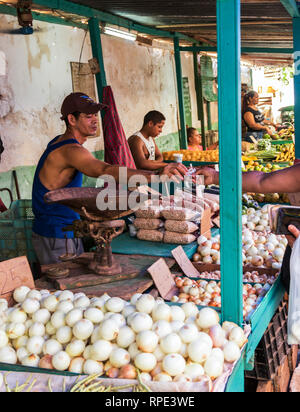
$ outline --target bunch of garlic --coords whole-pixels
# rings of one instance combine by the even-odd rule
[[[199,309],[194,303],[188,302],[181,306],[169,306],[160,298],[155,299],[149,294],[135,294],[129,303],[118,297],[111,298],[107,295],[90,299],[82,293],[74,294],[70,291],[58,291],[52,294],[48,291],[30,290],[24,286],[14,291],[14,300],[19,303],[8,309],[6,301],[0,301],[0,362],[55,369],[61,371],[66,370],[81,374],[105,374],[111,377],[136,378],[136,368],[140,370],[143,380],[164,381],[197,381],[218,378],[224,371],[227,363],[232,363],[240,358],[242,347],[246,341],[244,331],[236,325],[231,323],[219,324],[219,315],[213,308]]]

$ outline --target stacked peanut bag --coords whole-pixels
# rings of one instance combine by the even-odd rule
[[[137,233],[137,239],[155,242],[161,242],[169,244],[178,244],[185,245],[194,242],[200,234],[201,220],[203,212],[206,208],[211,208],[214,212],[219,206],[204,198],[200,201],[193,196],[177,189],[174,196],[149,201],[142,209],[136,210],[135,214],[136,218],[133,223]]]

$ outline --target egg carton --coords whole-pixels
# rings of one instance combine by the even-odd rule
[[[278,309],[267,328],[255,352],[254,370],[250,371],[246,371],[245,374],[246,378],[254,379],[263,381],[272,380],[275,378],[277,371],[283,362],[286,356],[290,359],[292,352],[292,347],[287,344],[287,325],[288,309],[286,301],[282,301]]]

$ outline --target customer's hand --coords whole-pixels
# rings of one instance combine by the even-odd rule
[[[196,172],[195,176],[200,175],[204,176],[204,183],[206,186],[216,184],[214,185],[218,185],[219,183],[219,173],[213,168],[207,166],[205,167],[196,168]]]
[[[163,168],[161,170],[159,174],[162,176],[163,175],[167,178],[168,178],[178,183],[183,180],[188,171],[187,167],[180,163],[171,163],[169,164]]]
[[[293,248],[294,243],[296,239],[300,236],[300,232],[295,226],[291,225],[288,228],[289,231],[291,232],[292,236],[288,235],[286,237],[288,241],[289,246],[292,248]]]

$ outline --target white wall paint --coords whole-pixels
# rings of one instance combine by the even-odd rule
[[[60,108],[63,98],[72,91],[70,61],[78,62],[85,33],[83,30],[40,22],[34,22],[34,27],[38,30],[31,36],[0,34],[0,52],[6,63],[6,74],[0,74],[0,83],[2,99],[0,101],[0,133],[5,146],[0,165],[0,173],[18,166],[35,165],[50,140],[64,130],[64,124],[60,119]],[[103,53],[108,84],[112,86],[118,110],[125,132],[128,137],[141,127],[144,115],[150,110],[156,109],[163,112],[167,119],[163,134],[175,133],[178,129],[175,67],[172,50],[147,47],[109,36],[102,36]],[[183,75],[189,77],[195,126],[200,127],[197,120],[196,99],[194,88],[193,58],[191,54],[182,53]],[[14,17],[0,15],[0,27],[4,29],[15,29],[19,27]],[[87,141],[86,147],[92,151],[103,149],[103,139],[101,137]],[[89,36],[87,36],[82,53],[81,62],[87,62],[92,56]]]

